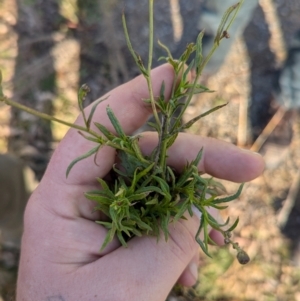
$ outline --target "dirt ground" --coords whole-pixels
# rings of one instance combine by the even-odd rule
[[[239,265],[235,258],[235,251],[224,248],[212,248],[213,259],[200,255],[199,282],[194,288],[188,289],[175,287],[167,301],[198,301],[202,300],[235,301],[300,301],[300,197],[299,193],[300,177],[300,134],[299,110],[284,111],[277,105],[272,96],[273,77],[283,64],[292,35],[296,28],[300,28],[300,1],[262,0],[243,36],[237,39],[220,71],[216,74],[203,80],[208,87],[216,92],[195,98],[185,117],[189,119],[215,105],[228,102],[227,106],[197,123],[190,131],[200,135],[219,138],[248,149],[252,149],[262,154],[267,164],[263,175],[245,186],[241,197],[230,205],[223,213],[224,217],[240,218],[240,222],[234,233],[234,238],[247,251],[251,258],[250,263],[244,266]],[[56,66],[59,75],[57,82],[61,92],[74,102],[62,103],[58,98],[55,103],[57,115],[72,120],[77,112],[75,105],[76,92],[73,88],[76,84],[78,68],[77,64],[71,64],[78,56],[78,45],[73,41],[66,41],[55,48]],[[0,13],[5,22],[0,23],[1,56],[0,63],[6,79],[12,77],[15,53],[16,35],[9,31],[16,21],[9,0],[3,2],[7,7],[6,14]],[[6,152],[6,139],[10,133],[9,126],[9,108],[0,105],[0,152]],[[13,273],[2,268],[0,276],[0,299],[5,283],[10,283],[10,287],[6,287],[6,291],[12,291],[14,286],[12,278]],[[66,130],[53,124],[54,140],[59,141]],[[237,188],[236,184],[225,182],[229,193]],[[11,96],[10,81],[6,80],[5,85],[6,95]],[[61,55],[67,51],[68,56]],[[267,125],[267,130],[261,133]],[[257,47],[253,47],[253,40]],[[254,143],[258,136],[258,143]]]

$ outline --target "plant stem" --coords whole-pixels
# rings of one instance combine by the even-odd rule
[[[148,61],[147,74],[146,78],[149,92],[150,100],[152,106],[153,114],[157,124],[160,125],[160,121],[158,115],[156,107],[155,100],[153,93],[153,89],[152,85],[151,74],[153,55],[153,41],[154,29],[153,18],[154,20],[153,11],[153,4],[154,0],[149,0],[149,46]]]
[[[43,119],[51,121],[57,122],[66,126],[76,129],[80,131],[85,132],[93,136],[98,138],[99,136],[97,133],[91,130],[81,126],[71,123],[65,121],[54,117],[50,115],[40,112],[34,109],[30,108],[15,101],[11,100],[4,96],[3,96],[1,97],[0,98],[0,102],[3,102],[10,106],[11,106],[24,111],[28,113]]]

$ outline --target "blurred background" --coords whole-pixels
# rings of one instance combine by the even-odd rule
[[[174,287],[167,301],[226,300],[267,300],[300,301],[300,172],[300,135],[299,108],[300,100],[300,0],[246,0],[229,34],[231,38],[224,41],[204,72],[200,81],[216,92],[195,97],[184,118],[189,119],[220,103],[229,103],[226,107],[216,112],[195,124],[189,131],[193,133],[225,140],[241,147],[259,152],[264,156],[266,167],[264,174],[256,180],[246,184],[241,197],[222,213],[224,217],[241,218],[233,237],[250,254],[251,262],[245,266],[239,265],[235,258],[235,253],[232,249],[211,247],[212,259],[200,254],[199,284],[190,289]],[[3,77],[3,91],[7,97],[62,119],[72,122],[78,114],[77,103],[77,91],[81,84],[87,83],[91,89],[87,104],[118,85],[136,76],[138,72],[128,51],[122,30],[121,13],[125,11],[129,30],[134,48],[146,62],[148,45],[147,0],[0,0],[0,67]],[[63,126],[39,119],[0,103],[0,301],[13,300],[22,228],[22,218],[27,199],[42,177],[52,152],[68,129]],[[212,44],[214,35],[223,13],[235,0],[166,0],[155,2],[155,40],[159,40],[170,47],[175,58],[181,54],[188,43],[194,42],[200,30],[206,29],[202,47],[206,53]],[[164,52],[156,44],[154,66],[160,64],[157,60]],[[237,184],[224,182],[229,193],[236,190]]]

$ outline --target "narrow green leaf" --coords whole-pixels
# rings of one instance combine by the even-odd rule
[[[142,193],[136,194],[136,193],[132,195],[128,196],[128,199],[130,202],[142,200],[146,198],[149,194],[151,192],[144,192],[146,193]]]
[[[142,236],[142,232],[137,229],[133,227],[131,230],[132,233],[136,236],[141,237]]]
[[[164,97],[165,93],[165,81],[163,81],[161,86],[160,93],[160,98],[163,102],[165,99],[165,95]]]
[[[84,122],[87,128],[87,122],[86,118],[83,104],[85,100],[87,95],[90,91],[90,88],[86,85],[88,84],[83,84],[80,88],[78,92],[78,106],[82,114],[84,121]]]
[[[151,226],[144,222],[140,219],[136,219],[136,221],[138,225],[141,230],[152,231],[152,227]]]
[[[194,161],[193,160],[191,164],[196,167],[198,167],[200,161],[202,157],[203,151],[203,146],[198,153],[197,156]]]
[[[228,206],[223,206],[211,204],[209,205],[214,208],[219,210],[223,210],[228,208]]]
[[[236,4],[229,7],[225,12],[223,16],[220,24],[218,28],[216,36],[214,42],[218,44],[216,45],[219,45],[220,41],[224,36],[224,31],[226,34],[226,32],[235,18],[238,11],[243,2],[243,0]],[[232,17],[232,13],[234,13],[233,15]]]
[[[159,187],[153,186],[145,186],[147,187],[143,187],[136,190],[136,193],[149,192],[156,192],[164,196],[165,196],[165,194]]]
[[[158,199],[156,198],[155,198],[151,199],[151,200],[146,202],[146,205],[157,205],[158,203]]]
[[[91,109],[90,113],[86,122],[86,125],[89,130],[90,126],[93,116],[98,105],[105,100],[108,99],[109,96],[108,96],[102,99],[96,100],[93,105]]]
[[[226,104],[220,105],[213,108],[195,117],[188,122],[181,126],[178,131],[183,131],[189,128],[196,122],[202,118],[212,113],[213,112],[218,110],[222,108],[228,104],[227,102]]]
[[[159,40],[158,41],[158,45],[161,47],[167,52],[168,58],[173,60],[173,58],[171,52],[168,47]]]
[[[108,217],[110,217],[109,208],[109,206],[101,204],[100,204],[96,206],[95,206],[93,210],[93,212],[100,211],[106,215]]]
[[[129,177],[128,176],[128,174],[127,174],[124,172],[123,172],[120,170],[116,168],[116,164],[114,164],[112,168],[114,172],[115,172],[119,175],[125,178]]]
[[[165,241],[167,241],[169,236],[169,232],[168,228],[170,221],[170,211],[167,211],[166,215],[162,216],[161,219],[161,226],[164,233],[165,239]]]
[[[152,163],[147,167],[137,174],[137,176],[136,180],[138,181],[143,177],[145,176],[151,171],[155,164],[155,162]]]
[[[155,179],[158,182],[162,190],[165,194],[169,194],[169,185],[161,178],[157,176],[152,176],[154,180]]]
[[[116,135],[111,132],[103,125],[99,123],[95,122],[94,123],[94,124],[102,133],[107,139],[111,141],[115,138],[116,138]]]
[[[226,230],[227,231],[231,232],[232,231],[236,228],[239,222],[239,218],[237,218],[233,225],[231,227]]]
[[[137,183],[140,179],[149,173],[154,166],[155,164],[155,162],[154,162],[140,172],[138,174],[138,171],[142,168],[136,168],[133,178],[132,183],[129,190],[132,194],[133,193]]]
[[[127,247],[127,244],[123,236],[121,231],[117,231],[117,236],[123,247]]]
[[[122,16],[122,20],[123,28],[127,45],[130,52],[132,56],[133,57],[136,64],[140,70],[140,72],[146,76],[148,76],[148,72],[147,71],[143,65],[143,64],[139,55],[137,55],[133,48],[130,40],[128,31],[126,21],[125,15],[123,12]]]
[[[175,187],[176,179],[175,175],[171,167],[169,166],[167,166],[167,177],[166,177],[168,182],[171,182],[172,184],[172,188],[174,188]]]
[[[186,83],[187,81],[187,77],[194,66],[195,62],[195,59],[193,59],[189,65],[188,66],[188,67],[183,74],[183,82]]]
[[[106,142],[104,141],[103,141],[102,137],[97,137],[97,138],[93,136],[89,136],[85,134],[80,131],[78,131],[78,135],[79,134],[87,140],[90,141],[101,144],[103,144]]]
[[[178,221],[183,216],[187,209],[189,204],[187,203],[189,202],[184,202],[186,203],[183,203],[180,207],[179,211],[177,213],[174,217],[174,221]]]
[[[66,171],[66,176],[67,178],[71,170],[77,162],[78,162],[91,156],[92,155],[97,153],[101,146],[102,145],[98,145],[86,153],[84,155],[80,156],[71,162],[68,167]]]
[[[207,247],[201,239],[197,237],[195,237],[196,240],[199,245],[204,253],[209,257],[211,258],[213,257],[209,254],[208,249]]]
[[[151,122],[147,122],[147,125],[153,128],[159,133],[160,132],[160,128],[159,125],[158,125],[155,123]]]
[[[106,237],[105,238],[101,247],[100,252],[103,251],[106,246],[112,241],[116,231],[116,228],[113,226],[107,233]]]
[[[96,223],[104,226],[105,228],[110,229],[112,228],[112,223],[111,222],[97,221],[96,222]]]
[[[202,40],[204,35],[204,31],[201,31],[198,36],[197,38],[196,45],[195,65],[196,67],[196,74],[200,74],[198,73],[201,72],[201,68],[200,68],[202,61],[203,58],[202,53]]]
[[[239,188],[236,193],[230,196],[222,198],[218,198],[214,200],[214,204],[224,203],[232,201],[238,198],[240,195],[244,185],[244,183],[240,185]]]
[[[142,153],[139,145],[138,142],[139,137],[137,136],[133,136],[135,137],[130,137],[130,143],[131,147],[135,154],[137,159],[141,161],[143,163],[148,163],[148,162],[144,157]]]
[[[97,180],[100,184],[103,190],[105,190],[105,192],[109,192],[110,190],[110,189],[107,183],[106,182],[106,181],[99,177],[97,177]]]
[[[176,139],[178,136],[179,132],[176,132],[176,133],[170,136],[167,141],[167,148],[170,148],[176,140]]]
[[[108,105],[106,109],[107,113],[107,114],[116,132],[119,136],[120,138],[125,139],[126,139],[126,136],[120,124],[112,110]]]
[[[92,201],[94,201],[100,204],[110,204],[112,201],[113,200],[109,197],[97,194],[87,193],[84,194],[86,198]]]

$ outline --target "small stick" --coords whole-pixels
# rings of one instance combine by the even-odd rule
[[[238,130],[237,145],[241,147],[242,147],[246,146],[247,142],[248,124],[248,97],[242,97],[239,107],[239,117]]]
[[[279,107],[279,108],[273,116],[267,125],[259,136],[253,144],[250,149],[251,150],[257,152],[259,151],[264,143],[282,119],[287,111],[287,109],[283,107]]]
[[[280,228],[284,227],[292,210],[293,206],[294,206],[297,195],[300,188],[300,170],[299,168],[296,176],[293,181],[291,186],[287,197],[285,200],[282,208],[277,216],[277,223]]]

